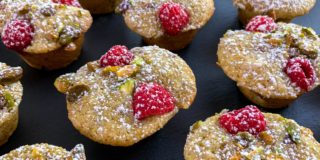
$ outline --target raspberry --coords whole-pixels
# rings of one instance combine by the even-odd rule
[[[285,68],[284,71],[289,77],[292,83],[295,83],[297,86],[306,91],[308,91],[313,84],[315,83],[316,75],[315,71],[309,60],[305,58],[300,57],[297,57],[290,59],[287,63]]]
[[[167,113],[173,110],[175,106],[174,103],[174,99],[166,89],[160,85],[156,83],[141,83],[143,84],[139,84],[135,91],[133,98],[133,106],[134,116],[139,120],[141,120],[147,117],[155,115],[160,115],[166,113]]]
[[[232,112],[224,113],[219,119],[220,125],[224,128],[230,133],[232,134],[236,134],[239,132],[248,132],[254,135],[256,135],[260,133],[261,132],[266,130],[266,122],[264,118],[264,116],[261,112],[256,106],[251,106],[251,105],[238,110],[230,111]]]
[[[176,35],[181,32],[184,27],[189,23],[189,16],[186,10],[182,8],[179,4],[171,2],[167,2],[162,5],[159,10],[159,18],[162,26],[165,31],[165,33],[172,36]]]
[[[130,52],[126,46],[125,46],[118,45],[114,46],[104,55],[100,58],[100,65],[101,67],[112,66],[122,66],[127,65],[134,59],[134,55],[131,51]]]
[[[79,7],[77,8],[82,8],[78,0],[52,0],[54,3],[63,4],[70,6]]]
[[[273,18],[266,16],[257,16],[253,18],[249,21],[249,22],[246,27],[246,30],[252,32],[259,32],[268,33],[273,31],[276,30],[277,26],[278,25],[274,22]]]
[[[7,23],[4,28],[2,34],[2,41],[7,48],[17,51],[21,51],[30,45],[33,38],[34,28],[32,24],[27,20],[22,20],[16,19],[18,20],[13,20]]]

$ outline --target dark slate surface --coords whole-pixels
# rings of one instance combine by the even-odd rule
[[[222,71],[215,63],[217,60],[216,52],[220,37],[229,29],[240,29],[241,27],[237,18],[237,12],[230,0],[219,0],[215,2],[216,4],[216,11],[214,16],[210,21],[197,35],[192,44],[185,49],[178,52],[182,58],[186,60],[193,70],[197,79],[198,94],[196,100],[189,110],[183,110],[178,114],[161,130],[150,137],[131,147],[124,148],[107,146],[96,143],[81,135],[78,131],[74,129],[67,117],[67,114],[64,95],[58,93],[55,89],[53,85],[55,78],[62,74],[75,71],[86,62],[97,59],[109,48],[113,45],[118,44],[126,45],[130,48],[145,45],[139,36],[129,30],[124,23],[121,16],[112,14],[100,16],[95,16],[93,26],[87,34],[82,56],[78,60],[68,67],[64,69],[52,72],[40,71],[28,67],[17,55],[0,45],[0,60],[14,66],[18,65],[24,67],[24,76],[22,80],[24,87],[24,93],[23,100],[20,106],[20,120],[19,125],[16,131],[10,139],[8,143],[0,147],[0,155],[5,153],[22,145],[44,142],[64,147],[70,149],[78,143],[84,143],[86,150],[88,160],[128,160],[140,159],[143,160],[177,160],[183,159],[183,150],[187,134],[191,125],[198,120],[203,120],[224,108],[234,109],[239,108],[251,103],[239,92],[234,82],[227,78]],[[320,89],[317,89],[304,95],[285,109],[279,110],[271,110],[271,112],[279,113],[286,117],[294,119],[302,125],[310,128],[314,131],[316,139],[320,141]],[[308,15],[302,17],[296,18],[294,22],[302,25],[312,27],[320,34],[320,2]]]

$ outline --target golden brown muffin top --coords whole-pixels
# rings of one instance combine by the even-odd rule
[[[278,19],[279,18],[286,18],[284,19],[290,18],[294,18],[294,17],[303,15],[307,13],[312,9],[316,2],[316,0],[233,0],[235,6],[239,8],[240,9],[244,10],[261,14],[265,14],[269,12],[274,12]]]
[[[63,47],[70,49],[75,49],[74,46],[73,41],[85,33],[90,27],[92,22],[92,18],[89,11],[76,7],[53,3],[51,0],[3,0],[0,4],[0,8],[2,8],[0,11],[0,33],[4,28],[6,23],[14,19],[29,19],[34,28],[33,39],[30,46],[29,46],[22,51],[34,54],[43,54],[57,49]]]
[[[73,148],[70,152],[66,150],[63,148],[43,143],[42,144],[38,144],[22,146],[0,157],[0,159],[8,160],[21,159],[33,159],[38,160],[42,159],[61,160],[84,160],[86,159],[83,145],[78,145]]]
[[[130,29],[139,34],[147,38],[156,38],[162,36],[164,33],[159,20],[158,15],[158,11],[162,4],[166,2],[172,2],[180,4],[187,12],[189,14],[190,20],[187,26],[182,30],[183,32],[191,30],[199,29],[207,23],[213,14],[214,10],[214,5],[213,0],[169,0],[124,0],[123,3],[126,3],[126,10],[122,12],[126,23]]]
[[[244,30],[234,31],[228,31],[221,39],[218,50],[218,63],[228,77],[237,82],[238,86],[244,87],[267,98],[280,98],[289,99],[296,98],[306,91],[298,87],[293,82],[292,84],[288,76],[284,71],[286,64],[291,57],[303,57],[309,59],[315,71],[316,75],[315,83],[309,88],[316,88],[319,84],[320,68],[320,60],[319,56],[320,52],[320,39],[312,29],[293,24],[278,23],[278,29],[272,33],[249,32]],[[292,50],[297,51],[297,55],[294,54]]]
[[[22,76],[23,72],[21,67],[11,67],[5,64],[0,62],[0,123],[13,113],[13,110],[17,110],[22,98],[23,90],[21,83],[19,81]]]
[[[304,159],[311,159],[313,160],[320,159],[320,144],[314,139],[312,131],[310,129],[300,126],[293,120],[287,119],[277,114],[264,113],[265,119],[267,123],[267,130],[259,133],[261,134],[254,136],[247,132],[240,132],[235,135],[230,134],[223,128],[219,125],[219,118],[225,111],[222,112],[203,121],[199,121],[192,126],[189,133],[185,147],[184,154],[186,160],[191,160],[195,159],[200,160],[213,160],[228,159],[232,160],[249,159],[277,159],[281,160]]]
[[[101,68],[98,61],[93,61],[82,67],[75,73],[66,74],[61,76],[56,80],[55,85],[59,91],[67,94],[69,117],[75,126],[80,132],[101,143],[124,146],[131,145],[152,134],[161,128],[178,112],[178,108],[183,108],[187,109],[192,103],[196,94],[196,86],[194,74],[187,64],[178,56],[167,50],[155,46],[139,47],[130,50],[136,56],[130,65],[120,67],[118,66]],[[157,116],[152,116],[142,120],[137,120],[133,113],[132,105],[134,88],[140,83],[152,83],[154,82],[160,84],[175,98],[175,109],[168,113]]]

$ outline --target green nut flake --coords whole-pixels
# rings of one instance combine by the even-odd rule
[[[194,125],[193,123],[192,130],[195,130],[199,128],[203,125],[203,121],[199,120],[201,121],[197,121]]]
[[[292,141],[296,143],[300,143],[301,139],[301,136],[300,129],[297,123],[296,123],[292,121],[287,121],[286,124],[286,130],[288,133]]]
[[[2,109],[6,107],[6,108],[10,109],[14,107],[14,99],[12,95],[8,92],[7,91],[4,91],[0,92],[0,109]]]
[[[139,66],[141,66],[145,64],[145,62],[143,58],[139,57],[135,57],[133,61],[132,60],[131,64],[135,64]]]
[[[71,26],[70,25],[63,27],[63,28],[60,33],[59,38],[59,42],[61,45],[65,45],[71,43],[72,41],[80,36],[80,29],[79,25],[73,25]]]
[[[314,29],[304,27],[304,28],[301,29],[301,32],[305,35],[316,39],[318,37],[313,30]]]
[[[6,99],[8,103],[8,107],[7,105],[8,108],[13,108],[15,103],[14,97],[8,92],[4,92],[4,96]]]
[[[135,85],[135,80],[131,79],[129,79],[123,83],[119,88],[122,92],[126,94],[131,95],[133,94],[133,92]]]

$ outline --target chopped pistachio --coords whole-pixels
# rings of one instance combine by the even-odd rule
[[[6,91],[2,91],[1,93],[0,91],[0,109],[2,109],[6,107],[10,109],[10,108],[14,107],[14,99],[10,93]]]
[[[281,39],[276,39],[272,38],[274,39],[269,39],[267,42],[270,44],[274,46],[278,46],[282,44],[283,44],[283,40]]]
[[[203,125],[203,121],[199,120],[201,121],[198,121],[192,125],[192,130],[195,130],[199,128]]]
[[[285,41],[288,47],[289,47],[293,46],[294,42],[294,39],[292,35],[290,34],[285,34]]]
[[[132,95],[133,93],[133,92],[135,85],[135,80],[131,79],[129,79],[123,83],[119,88],[122,92],[128,94],[128,95]]]
[[[4,92],[4,96],[6,99],[8,103],[8,106],[6,107],[10,108],[14,107],[15,101],[13,96],[8,92]]]
[[[30,11],[30,7],[32,7],[28,4],[25,5],[21,8],[20,9],[18,12],[18,14],[22,15],[26,14]]]
[[[303,27],[301,30],[302,33],[307,36],[310,37],[317,39],[318,38],[316,34],[313,30],[314,29]]]
[[[137,66],[138,65],[127,65],[122,67],[117,71],[116,72],[117,76],[123,78],[129,77],[136,73],[139,69]]]
[[[259,136],[264,142],[268,145],[272,144],[274,141],[274,140],[271,134],[270,134],[266,131],[264,131],[260,133]]]
[[[33,148],[31,154],[33,159],[36,159],[43,160],[44,158],[42,154],[37,148]]]
[[[93,72],[97,71],[96,70],[99,66],[100,65],[96,62],[89,62],[88,61],[87,66],[88,71]]]
[[[76,85],[70,88],[69,89],[67,93],[67,101],[73,103],[71,102],[75,102],[80,99],[87,94],[90,90],[90,88],[86,85],[82,84],[80,85]]]
[[[261,156],[259,155],[263,154],[264,150],[261,146],[257,148],[256,148],[244,156],[249,160],[260,160],[261,158]]]
[[[10,67],[12,68],[5,69],[1,71],[0,72],[0,84],[7,83],[12,83],[18,81],[22,78],[23,71],[21,67]]]
[[[133,61],[132,60],[131,64],[135,64],[139,66],[141,66],[145,64],[145,62],[143,58],[139,57],[135,57]]]
[[[120,66],[108,66],[103,69],[103,73],[105,73],[106,74],[111,72],[116,73],[120,68]]]
[[[74,73],[69,73],[71,74],[66,74],[61,76],[55,80],[54,85],[57,89],[59,92],[66,93],[70,87],[72,87],[75,80]]]
[[[299,124],[297,124],[294,122],[290,120],[289,119],[286,123],[286,130],[288,133],[292,141],[296,143],[300,143],[301,137],[300,129],[298,125]]]
[[[255,137],[251,134],[247,132],[239,132],[235,137],[235,138],[237,142],[237,144],[238,144],[242,147],[246,148],[250,145],[249,144],[255,141]]]
[[[61,45],[65,45],[71,43],[72,41],[80,36],[80,30],[79,25],[74,24],[74,25],[70,26],[72,25],[65,26],[61,31],[59,36],[59,38],[60,36],[59,41]]]

